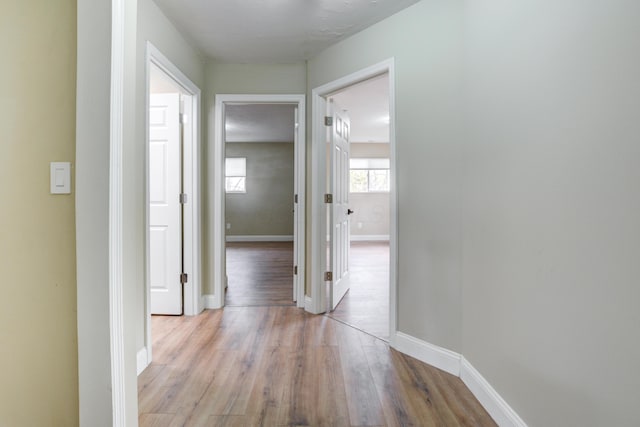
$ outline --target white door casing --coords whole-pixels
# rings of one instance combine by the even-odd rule
[[[330,185],[332,197],[330,213],[331,247],[331,265],[332,279],[330,283],[330,309],[334,310],[349,289],[350,284],[349,263],[350,241],[349,192],[349,156],[350,149],[349,145],[350,121],[348,115],[332,100],[329,104],[329,115],[332,119],[331,134],[330,164],[331,169],[330,178]]]
[[[181,275],[182,271],[182,206],[180,202],[181,182],[180,97],[178,93],[172,94],[150,94],[149,123],[149,242],[151,313],[179,315],[183,310]]]

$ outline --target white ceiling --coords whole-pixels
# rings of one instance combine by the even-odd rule
[[[351,142],[357,143],[374,142],[378,143],[389,142],[389,85],[388,74],[380,76],[349,87],[345,90],[331,96],[334,101],[341,109],[346,110],[351,122]]]
[[[327,47],[417,2],[419,0],[180,0],[154,0],[163,12],[186,37],[193,42],[198,49],[211,58],[226,62],[256,63],[261,62],[275,63],[294,62],[308,59]]]

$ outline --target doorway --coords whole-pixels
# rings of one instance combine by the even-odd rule
[[[219,308],[228,303],[232,305],[280,305],[293,304],[303,308],[305,301],[304,271],[305,247],[305,95],[216,95],[214,160],[213,271],[214,295],[207,297],[207,308]],[[251,270],[239,267],[234,277],[232,268],[241,265],[243,258],[252,257],[251,253],[261,257],[265,269],[258,269],[254,262]],[[275,277],[271,284],[284,285],[279,294],[267,295],[274,287],[268,285],[267,275],[274,273]],[[273,266],[274,260],[268,261],[270,255],[291,260],[277,263],[276,270],[270,270],[268,265]],[[258,294],[261,290],[255,288],[256,283],[264,285],[262,300]],[[242,280],[251,287],[245,288],[247,295],[242,296]],[[283,129],[287,136],[272,134]],[[264,203],[265,199],[273,199],[274,203]],[[228,290],[230,299],[226,298]]]
[[[296,104],[247,103],[247,104],[226,104],[224,121],[225,169],[225,253],[227,277],[225,297],[225,306],[276,306],[295,305],[294,288],[294,262],[293,249],[294,243],[295,193],[294,189]]]
[[[360,268],[364,283],[372,278],[379,282],[377,292],[381,295],[380,306],[372,313],[371,307],[362,306],[359,310],[371,319],[382,318],[387,322],[379,322],[375,329],[370,325],[358,326],[354,320],[355,313],[352,307],[345,306],[343,311],[351,311],[352,319],[344,321],[389,341],[393,346],[396,329],[397,203],[395,175],[394,88],[393,60],[387,60],[312,90],[312,193],[320,196],[313,199],[312,235],[311,274],[311,311],[316,313],[331,312],[332,307],[337,309],[331,315],[337,316],[345,300],[338,304],[334,300],[330,307],[330,298],[333,293],[335,252],[340,250],[332,238],[333,230],[329,228],[335,221],[330,218],[333,208],[327,208],[327,193],[334,199],[332,183],[324,178],[329,171],[336,170],[334,161],[327,146],[331,139],[328,135],[327,124],[334,125],[333,121],[324,119],[332,104],[350,103],[362,89],[373,91],[375,86],[385,92],[378,100],[386,108],[369,119],[376,120],[388,137],[381,139],[354,135],[357,126],[351,117],[349,135],[352,141],[359,139],[365,140],[349,145],[349,186],[357,185],[349,194],[347,213],[352,213],[348,226],[350,230],[349,277],[353,291],[353,279],[359,274],[353,271]],[[366,298],[367,290],[358,299],[357,292],[348,291],[345,295],[351,294],[349,304]],[[357,103],[350,108],[340,107],[349,116],[357,116]],[[366,262],[377,258],[376,269],[366,266]],[[353,259],[359,252],[364,264]],[[358,200],[366,196],[360,193],[368,193],[369,200]],[[350,177],[355,174],[355,183]],[[376,127],[370,124],[364,128]],[[357,202],[360,208],[353,206]]]
[[[151,43],[147,43],[146,62],[147,101],[146,110],[146,201],[145,228],[146,300],[145,309],[146,332],[145,336],[146,354],[138,353],[138,369],[144,368],[151,360],[151,314],[196,315],[203,309],[200,294],[200,278],[201,252],[200,245],[199,144],[200,138],[199,121],[201,92],[199,88],[192,82],[156,48]]]
[[[329,102],[339,106],[349,118],[350,125],[348,167],[348,203],[349,233],[348,250],[349,289],[335,306],[328,305],[328,315],[372,335],[385,340],[389,339],[389,277],[390,195],[391,183],[390,174],[389,113],[389,83],[388,72],[342,89],[329,97]]]

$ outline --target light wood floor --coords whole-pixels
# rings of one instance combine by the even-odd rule
[[[311,315],[295,307],[228,307],[222,310],[208,310],[196,317],[175,317],[153,316],[152,321],[154,362],[138,377],[140,426],[464,426],[494,426],[493,421],[459,379],[390,349],[386,343],[326,316]]]
[[[328,315],[382,339],[388,340],[389,336],[389,242],[351,242],[350,251],[350,288],[336,309]]]
[[[293,296],[293,242],[226,242],[226,251],[228,286],[225,298],[225,306],[259,306],[294,305]]]

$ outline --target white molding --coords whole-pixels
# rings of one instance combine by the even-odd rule
[[[149,353],[146,347],[141,348],[137,353],[137,375],[140,375],[146,368],[150,364]]]
[[[465,384],[499,426],[527,427],[527,425],[476,369],[471,364],[471,363],[463,357],[461,359],[461,370],[460,377]]]
[[[223,306],[219,304],[218,299],[215,294],[206,294],[202,297],[204,309],[219,309]]]
[[[210,167],[213,171],[213,224],[211,228],[212,250],[213,254],[212,279],[214,295],[205,297],[205,306],[217,308],[224,306],[224,288],[226,273],[224,244],[226,240],[225,233],[225,193],[223,188],[224,176],[224,154],[223,127],[224,109],[226,104],[241,103],[267,103],[296,104],[298,111],[298,126],[296,130],[295,150],[296,166],[294,190],[298,195],[297,214],[297,220],[294,241],[296,252],[297,260],[305,260],[306,236],[305,226],[306,220],[305,192],[306,188],[305,174],[306,168],[306,156],[305,152],[306,136],[305,124],[306,118],[305,105],[306,95],[299,94],[215,94],[214,121],[214,143],[212,148],[213,158]],[[299,275],[294,276],[294,295],[305,295],[305,288],[304,261],[299,261],[298,268]],[[207,300],[214,297],[215,303]]]
[[[390,235],[359,235],[351,234],[350,239],[352,241],[389,241],[390,239]]]
[[[125,26],[125,7],[124,0],[112,0],[111,41],[111,80],[110,103],[110,146],[109,191],[109,303],[110,318],[109,323],[111,363],[112,409],[112,425],[116,427],[124,427],[126,423],[126,406],[124,326],[123,265],[123,174],[124,102]]]
[[[289,242],[294,240],[294,235],[226,235],[226,242]]]
[[[456,376],[460,377],[461,355],[455,352],[421,340],[401,332],[397,332],[393,340],[393,347],[397,350],[444,371]]]
[[[502,427],[527,427],[527,425],[476,369],[460,354],[416,338],[402,332],[398,332],[391,337],[390,345],[397,350],[444,371],[461,378],[470,391],[487,411],[498,425]]]

